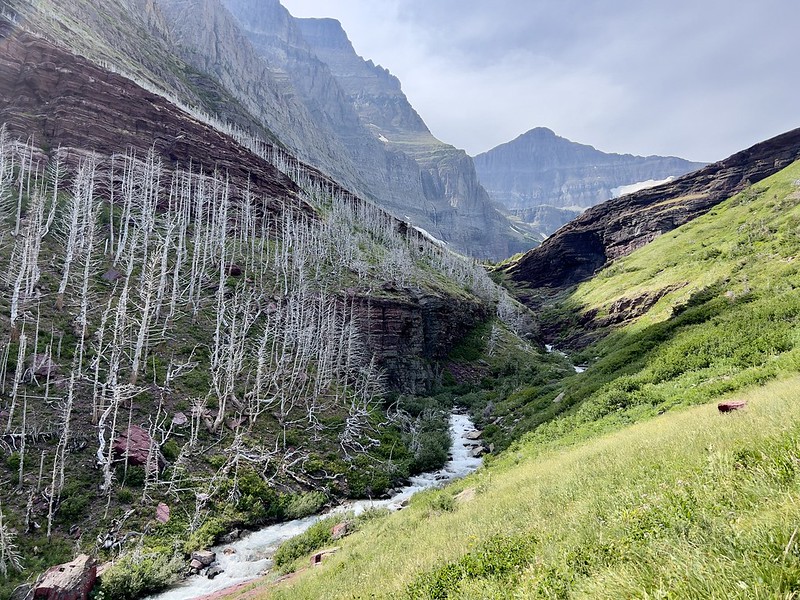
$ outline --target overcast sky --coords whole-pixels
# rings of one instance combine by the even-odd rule
[[[536,126],[547,126],[564,137],[611,152],[672,155],[712,162],[772,136],[800,126],[800,1],[786,0],[280,0],[295,17],[334,17],[341,21],[358,54],[384,66],[401,79],[404,92],[437,137],[474,155],[511,139]]]

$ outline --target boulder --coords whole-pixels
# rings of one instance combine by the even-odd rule
[[[167,523],[170,518],[170,510],[169,506],[162,502],[158,504],[156,508],[156,512],[155,516],[156,520],[162,523]]]
[[[216,553],[209,550],[192,551],[191,558],[193,561],[197,561],[201,563],[201,565],[205,567],[211,565],[216,559]]]
[[[561,402],[564,398],[565,396],[565,392],[562,391],[554,398],[553,403],[557,403]]]
[[[467,488],[455,496],[454,498],[457,503],[465,503],[474,500],[476,493],[476,488]]]
[[[189,420],[186,414],[182,412],[176,412],[172,419],[172,425],[178,427],[182,427],[188,424]]]
[[[122,277],[122,273],[115,269],[111,269],[102,274],[102,279],[107,282],[112,283],[116,281]]]
[[[145,429],[134,425],[121,434],[115,441],[113,447],[114,454],[119,458],[125,458],[130,465],[145,466],[148,472],[152,472],[156,467],[160,472],[166,465],[166,461],[155,443]],[[151,448],[154,453],[153,459],[150,458]]]
[[[717,407],[720,413],[726,413],[731,412],[745,408],[747,404],[747,402],[743,400],[731,400],[729,401],[725,401],[718,403]]]
[[[477,440],[481,437],[482,433],[482,432],[478,430],[473,430],[464,434],[464,439],[469,440]]]
[[[70,562],[52,567],[43,574],[34,586],[33,599],[60,600],[86,600],[97,578],[97,571],[96,560],[85,554],[81,554]]]
[[[483,456],[486,452],[485,448],[482,446],[478,446],[474,448],[469,452],[469,453],[471,457],[478,458]]]
[[[241,530],[237,528],[226,534],[220,538],[220,543],[225,544],[230,544],[237,540],[241,537]]]
[[[220,566],[216,565],[209,568],[205,576],[209,579],[213,579],[217,576],[222,573],[224,573],[224,568],[223,570]]]
[[[190,569],[194,572],[196,573],[203,569],[204,567],[203,563],[198,560],[194,559],[192,559],[189,564]]]
[[[344,521],[334,526],[331,531],[331,536],[333,540],[337,540],[350,534],[355,530],[355,524],[351,521]]]
[[[28,360],[29,370],[36,378],[43,378],[52,377],[57,374],[58,366],[52,359],[48,353],[32,354]]]

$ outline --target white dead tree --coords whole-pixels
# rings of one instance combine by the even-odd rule
[[[8,526],[4,521],[4,517],[1,504],[0,506],[0,574],[7,579],[11,569],[21,572],[25,569],[22,565],[22,556],[15,542],[16,535]]]

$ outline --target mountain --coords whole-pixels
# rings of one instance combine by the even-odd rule
[[[590,278],[605,265],[626,255],[656,238],[707,212],[720,202],[746,187],[769,176],[800,158],[800,128],[775,137],[668,183],[611,200],[586,210],[582,215],[558,231],[541,245],[503,267],[504,271],[515,284],[532,290],[541,289],[562,290]]]
[[[327,19],[315,24],[292,17],[278,1],[256,2],[249,0],[228,0],[222,5],[213,0],[160,0],[161,7],[188,62],[222,80],[247,107],[253,102],[253,89],[273,90],[271,95],[261,94],[257,114],[292,152],[327,173],[359,195],[381,205],[398,218],[408,220],[465,255],[499,259],[534,245],[524,228],[511,224],[496,208],[478,182],[469,156],[433,138],[402,92],[397,78],[357,56],[339,22]],[[386,143],[372,121],[395,122],[392,136],[407,133],[417,141],[404,144]],[[271,106],[276,89],[281,103],[291,102],[289,110],[275,110]],[[364,99],[372,94],[375,100],[370,111]],[[403,119],[394,118],[395,113],[406,115]],[[378,108],[386,113],[378,119]]]
[[[511,141],[476,156],[474,160],[480,181],[492,198],[527,223],[531,223],[541,233],[548,235],[585,209],[627,192],[625,186],[649,185],[690,172],[706,164],[687,161],[676,157],[639,156],[603,153],[591,146],[576,143],[559,136],[547,128],[535,128]],[[552,220],[543,220],[538,216],[543,208],[549,212]]]
[[[417,162],[411,154],[386,145],[360,117],[340,82],[305,39],[298,23],[278,1],[222,3],[218,0],[125,0],[112,6],[100,6],[92,0],[79,0],[65,5],[47,0],[34,5],[20,0],[10,0],[16,19],[28,27],[92,59],[169,93],[183,103],[272,141],[325,173],[359,196],[386,208],[398,218],[409,221],[465,255],[499,260],[536,244],[526,229],[502,214],[478,184],[470,157],[429,137],[430,150],[443,157]],[[405,111],[413,112],[395,79],[387,74]],[[358,59],[347,41],[352,57]]]

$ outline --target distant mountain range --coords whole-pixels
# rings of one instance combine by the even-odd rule
[[[548,235],[589,207],[623,194],[696,170],[705,164],[674,157],[649,156],[645,157],[602,152],[589,145],[580,144],[559,136],[549,129],[540,127],[533,129],[511,141],[476,156],[474,160],[479,179],[492,198],[541,234]]]

